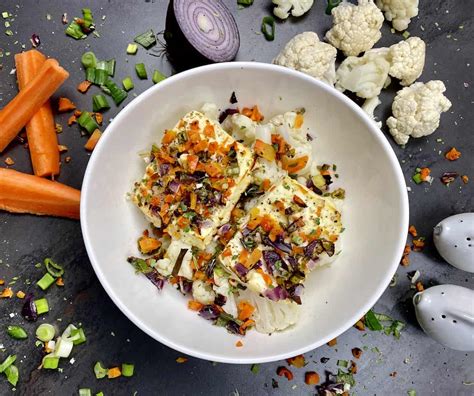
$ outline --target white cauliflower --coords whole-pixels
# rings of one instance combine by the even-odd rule
[[[381,121],[377,121],[374,115],[374,112],[377,107],[381,104],[381,102],[378,96],[374,96],[376,97],[370,98],[365,100],[364,104],[362,105],[362,109],[374,120],[379,128],[383,127],[382,126],[382,122]]]
[[[387,80],[390,67],[389,63],[385,57],[386,52],[381,49],[377,49],[366,52],[362,57],[350,56],[343,61],[339,67],[336,74],[336,88],[341,91],[348,90],[354,92],[358,96],[364,98],[373,98],[379,95],[381,91],[384,87]]]
[[[376,4],[385,14],[385,19],[392,22],[393,28],[399,31],[406,30],[412,18],[418,15],[418,8],[419,0],[376,0]]]
[[[408,86],[410,85],[418,79],[422,73],[425,62],[425,58],[426,46],[424,41],[418,37],[411,37],[406,40],[403,40],[398,43],[391,46],[389,50],[388,57],[390,64],[389,74],[397,79],[401,80],[401,85]]]
[[[200,110],[205,116],[212,120],[217,120],[219,116],[217,105],[213,103],[204,103]]]
[[[397,144],[402,145],[406,144],[411,136],[415,138],[430,135],[438,128],[440,120],[441,113],[450,109],[451,103],[443,94],[446,89],[442,81],[436,80],[425,83],[419,82],[404,88],[397,93],[392,105],[392,116],[388,118],[387,122],[390,132]]]
[[[281,19],[287,19],[290,13],[295,17],[301,16],[305,13],[310,10],[313,5],[314,0],[273,0],[273,4],[277,5],[273,10],[274,15]]]
[[[305,32],[295,36],[288,42],[280,53],[273,61],[274,64],[283,66],[300,71],[334,86],[335,78],[335,63],[337,51],[332,45],[320,41],[317,34],[313,32]]]
[[[195,280],[192,285],[192,291],[193,299],[205,305],[214,303],[215,295],[211,285],[201,280]]]
[[[383,15],[379,8],[374,4],[373,0],[358,0],[358,6],[345,1],[338,6],[332,9],[333,22],[333,26],[326,34],[326,38],[330,44],[344,52],[345,56],[356,56],[363,52],[370,50],[381,37],[381,29],[384,19]]]
[[[156,268],[159,273],[164,276],[170,276],[173,269],[177,259],[182,249],[187,249],[187,251],[183,258],[183,260],[178,275],[184,277],[188,279],[192,279],[193,275],[193,271],[191,267],[192,253],[191,246],[184,243],[178,240],[173,240],[170,244],[165,254],[164,258],[157,261]]]
[[[260,124],[252,120],[248,117],[237,113],[227,117],[222,124],[223,129],[237,140],[242,141],[248,146],[250,146],[254,143],[256,139],[259,139],[266,143],[271,144],[271,134],[273,134],[275,129],[274,125],[270,123],[266,124]]]

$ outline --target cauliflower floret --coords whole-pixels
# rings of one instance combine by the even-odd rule
[[[157,268],[158,272],[164,276],[168,276],[171,275],[172,270],[181,251],[181,249],[187,249],[187,251],[183,258],[181,266],[178,275],[184,277],[188,279],[192,279],[193,275],[193,271],[191,265],[192,255],[191,246],[184,243],[178,240],[173,240],[170,244],[167,250],[163,259],[157,261]]]
[[[377,49],[369,51],[361,57],[350,56],[343,61],[339,67],[336,74],[336,88],[341,91],[348,90],[354,92],[358,96],[364,98],[373,98],[379,95],[381,91],[384,87],[387,80],[390,67],[389,62],[385,59],[386,49]]]
[[[410,37],[409,39],[400,41],[400,42],[391,46],[389,50],[388,59],[390,63],[390,67],[389,74],[394,77],[401,80],[401,85],[405,86],[409,86],[419,78],[422,73],[424,67],[426,46],[424,41],[418,37]]]
[[[418,15],[418,8],[419,0],[376,0],[376,4],[385,14],[385,19],[392,22],[393,28],[399,31],[402,31],[407,29],[411,19],[412,18]]]
[[[248,285],[249,289],[259,294],[262,294],[268,287],[262,275],[255,270],[251,270],[248,275]]]
[[[201,280],[195,280],[192,285],[192,291],[193,299],[205,305],[212,304],[215,298],[215,294],[213,290],[211,285]]]
[[[217,120],[219,116],[217,105],[213,103],[204,103],[200,110],[205,116],[212,120]]]
[[[374,112],[377,107],[381,104],[381,102],[378,96],[371,98],[365,100],[364,104],[362,105],[362,109],[373,119],[379,128],[381,128],[382,124],[382,122],[381,121],[377,121],[374,115]]]
[[[315,0],[273,0],[273,4],[277,5],[273,10],[274,15],[281,19],[285,19],[288,18],[291,9],[291,14],[295,17],[301,16],[305,13],[310,10]]]
[[[337,51],[332,45],[320,41],[317,34],[313,32],[305,32],[295,36],[288,42],[280,53],[273,61],[274,64],[283,66],[300,71],[334,86],[335,78],[335,63]]]
[[[430,135],[438,128],[440,120],[441,113],[447,111],[451,107],[451,103],[443,94],[446,89],[442,81],[436,80],[425,83],[419,82],[404,88],[397,93],[392,105],[392,116],[388,118],[387,123],[391,134],[398,145],[403,145],[407,143],[410,137],[420,137]]]
[[[223,129],[237,140],[242,141],[246,145],[251,145],[255,140],[255,136],[257,123],[252,120],[248,117],[241,114],[237,113],[230,116],[227,116],[222,125]]]
[[[326,34],[326,38],[330,44],[344,52],[345,56],[356,56],[372,48],[377,41],[381,38],[381,29],[384,19],[383,15],[379,8],[373,2],[373,0],[359,0],[357,6],[348,2],[344,2],[332,9],[333,22],[333,26]]]

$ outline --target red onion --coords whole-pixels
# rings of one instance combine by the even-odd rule
[[[280,236],[275,240],[277,241],[273,242],[267,237],[265,237],[263,241],[267,246],[271,246],[282,251],[283,252],[288,254],[292,254],[292,249],[290,245],[284,242],[282,237]]]
[[[214,302],[216,305],[221,306],[225,305],[226,301],[227,301],[227,297],[221,294],[217,294],[217,295]]]
[[[240,46],[240,39],[237,25],[231,13],[221,0],[173,0],[169,3],[164,37],[166,41],[168,55],[178,68],[187,68],[203,64],[217,62],[227,62],[234,59]]]
[[[247,273],[248,273],[248,269],[240,263],[237,263],[234,267],[235,272],[242,278],[244,278]]]
[[[218,229],[218,235],[221,236],[225,235],[231,228],[231,225],[228,223],[227,223],[223,225]]]
[[[265,250],[264,252],[263,250],[263,257],[266,265],[269,270],[269,272],[273,273],[275,269],[275,264],[278,260],[282,261],[282,260],[279,254],[274,251],[269,250]]]
[[[221,123],[230,115],[239,113],[240,112],[236,109],[228,108],[229,109],[225,109],[219,116],[219,122]]]
[[[277,286],[276,288],[270,289],[265,292],[265,297],[269,298],[270,300],[275,301],[283,300],[287,298],[288,298],[288,292],[280,286]]]
[[[164,176],[170,172],[171,166],[168,164],[160,164],[159,168],[160,176]]]
[[[220,315],[220,311],[213,305],[205,305],[199,312],[199,316],[200,316],[207,320],[216,320]]]
[[[33,299],[33,295],[29,292],[25,298],[25,302],[22,308],[21,313],[24,318],[29,321],[36,321],[38,317],[36,306],[34,303]]]
[[[145,274],[145,276],[156,286],[158,290],[161,290],[163,288],[165,280],[164,279],[157,271],[152,271]]]
[[[290,298],[294,300],[297,304],[301,305],[302,301],[301,300],[301,296],[303,292],[304,288],[305,287],[301,284],[297,284],[299,285],[292,286],[292,287],[288,289],[288,291]]]
[[[174,193],[176,194],[178,192],[180,185],[180,183],[178,181],[174,180],[172,180],[168,185],[169,190]]]

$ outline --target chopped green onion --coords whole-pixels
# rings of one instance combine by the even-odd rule
[[[327,7],[325,12],[327,15],[331,15],[332,11],[332,9],[336,7],[340,4],[342,0],[327,0]]]
[[[49,274],[56,278],[61,277],[64,273],[64,269],[58,264],[54,262],[50,258],[46,258],[44,261],[47,270]]]
[[[80,126],[86,130],[90,134],[92,134],[95,130],[99,128],[99,126],[92,116],[91,116],[89,112],[84,111],[78,119],[77,121]]]
[[[156,37],[152,29],[149,30],[135,37],[134,40],[137,43],[141,45],[146,49],[148,49],[156,44]]]
[[[105,83],[105,87],[109,90],[113,100],[116,105],[118,105],[128,96],[126,92],[117,86],[112,80],[108,79]]]
[[[135,65],[135,69],[137,74],[140,79],[146,79],[148,78],[146,69],[144,63],[139,63]]]
[[[14,325],[12,325],[7,327],[7,334],[11,337],[18,340],[29,338],[26,332],[22,327]]]
[[[46,356],[44,357],[42,367],[45,369],[57,369],[58,367],[59,361],[59,357],[55,356]]]
[[[14,34],[12,30],[9,29],[5,31],[5,34],[8,36],[13,36],[13,34]]]
[[[405,40],[409,38],[411,34],[409,33],[411,32],[405,31],[402,33],[402,36]]]
[[[95,396],[104,396],[104,393],[101,391],[97,393],[96,392]]]
[[[54,356],[65,358],[69,357],[69,356],[72,351],[74,345],[72,341],[68,339],[60,337],[58,337],[58,338],[55,345],[54,352]]]
[[[92,51],[88,51],[82,55],[81,62],[85,69],[86,68],[95,68],[97,63],[97,59],[95,55]]]
[[[48,302],[46,298],[41,298],[43,299],[34,300],[34,303],[36,307],[37,313],[39,315],[46,313],[49,311],[49,307]]]
[[[258,371],[259,373],[260,368],[259,364],[252,364],[251,368],[251,372],[254,374],[258,374]]]
[[[121,368],[122,376],[128,377],[132,377],[134,373],[134,366],[133,364],[129,364],[123,363]]]
[[[36,330],[36,337],[40,340],[44,342],[48,342],[54,338],[56,332],[54,326],[50,324],[44,323],[39,326]]]
[[[138,49],[138,45],[136,44],[128,44],[127,48],[126,53],[130,55],[135,55],[137,53]]]
[[[83,389],[79,389],[79,396],[92,396],[92,393],[90,388],[81,388]]]
[[[125,91],[129,91],[134,88],[134,84],[131,78],[132,77],[126,77],[122,82],[123,87]]]
[[[415,390],[412,389],[407,391],[408,396],[416,396],[417,394]]]
[[[66,29],[65,31],[66,35],[67,35],[77,40],[86,38],[88,36],[87,35],[83,33],[81,26],[75,21],[73,21]]]
[[[349,364],[350,363],[346,360],[338,360],[337,363],[338,366],[347,368]]]
[[[10,366],[16,361],[16,355],[9,355],[0,365],[0,373],[2,373]]]
[[[108,369],[103,367],[101,362],[98,361],[94,366],[94,373],[97,379],[101,379],[106,377],[108,372]]]
[[[246,6],[251,6],[253,4],[254,0],[237,0],[237,4],[240,5],[244,6],[248,7]]]
[[[13,364],[6,368],[4,372],[8,381],[11,385],[16,386],[19,378],[19,372],[18,368],[14,365]]]
[[[6,19],[9,17],[9,12],[5,11],[6,12],[2,12],[2,16],[5,20]]]
[[[94,112],[100,112],[104,110],[110,109],[110,106],[105,96],[101,94],[97,94],[92,97],[93,109]]]
[[[375,316],[373,311],[371,310],[370,310],[366,313],[365,318],[365,323],[368,328],[373,331],[379,331],[383,329],[383,327],[379,321]]]
[[[421,174],[419,173],[417,173],[413,175],[412,178],[415,183],[418,184],[422,183]]]
[[[113,77],[115,73],[115,69],[116,61],[115,59],[112,59],[105,62],[106,64],[106,70],[108,74],[108,76]]]
[[[108,78],[108,74],[107,70],[103,69],[96,68],[95,71],[94,84],[98,85],[100,86],[105,84]]]
[[[268,41],[273,41],[275,36],[275,21],[273,17],[271,16],[266,16],[262,19],[261,30],[261,31],[265,37]],[[268,27],[270,28],[270,32],[268,31]]]
[[[79,345],[85,342],[86,342],[86,337],[83,329],[81,328],[77,329],[75,329],[71,331],[71,335],[70,339],[73,343],[75,345]]]
[[[86,80],[91,82],[94,83],[95,83],[95,77],[96,69],[94,67],[90,67],[86,69]]]
[[[47,273],[37,282],[37,285],[43,290],[45,290],[49,288],[55,281],[55,279],[51,274]]]
[[[107,62],[105,61],[98,61],[95,67],[97,69],[103,70],[107,70]]]
[[[88,29],[93,30],[94,28],[94,22],[91,9],[87,8],[83,8],[82,11],[84,23],[85,28]]]
[[[153,74],[152,79],[153,83],[156,84],[166,79],[166,76],[162,74],[159,70],[155,70]]]

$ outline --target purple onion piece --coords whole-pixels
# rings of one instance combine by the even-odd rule
[[[231,225],[228,223],[227,223],[223,225],[218,229],[218,232],[217,232],[219,236],[223,236],[225,234],[231,229]]]
[[[206,270],[205,272],[207,277],[211,279],[212,277],[213,279],[214,270],[217,263],[217,260],[214,256],[207,264]]]
[[[40,38],[37,34],[33,34],[30,39],[31,42],[33,47],[36,48],[41,44],[41,42]]]
[[[229,100],[231,104],[236,104],[238,101],[236,96],[235,91],[233,91]]]
[[[226,328],[230,333],[235,334],[240,334],[240,327],[237,323],[233,321],[229,321],[226,326]]]
[[[197,222],[196,222],[200,230],[204,229],[205,228],[211,228],[213,226],[213,222],[211,220],[207,219],[203,220],[197,220]]]
[[[241,231],[241,232],[244,237],[248,236],[252,231],[252,230],[246,227]]]
[[[261,268],[262,266],[262,262],[260,259],[259,262],[258,260],[256,264],[253,264],[255,265],[251,268],[258,269],[256,268]]]
[[[311,259],[307,262],[306,266],[307,270],[311,271],[311,270],[315,269],[317,265],[317,260],[318,262],[319,258],[314,258],[316,259]]]
[[[237,263],[234,267],[235,272],[242,278],[244,278],[248,272],[248,269],[240,263]]]
[[[282,251],[283,252],[288,254],[292,254],[292,250],[291,245],[288,244],[284,242],[282,237],[278,236],[275,242],[272,241],[267,237],[264,238],[263,241],[267,246],[271,246]]]
[[[297,284],[299,285],[295,285],[289,288],[288,291],[290,298],[294,300],[297,304],[301,305],[302,301],[301,302],[301,298],[304,288],[305,287],[301,284]]]
[[[281,262],[281,258],[279,254],[274,251],[269,250],[265,250],[264,252],[263,250],[263,257],[266,265],[269,270],[272,274],[275,270],[275,264],[279,259]]]
[[[299,270],[299,268],[297,260],[292,256],[289,256],[286,258],[289,263],[290,263],[291,267],[295,270]]]
[[[225,305],[226,301],[227,301],[227,297],[221,294],[217,294],[216,299],[215,297],[214,304],[221,306]]]
[[[158,290],[161,290],[163,288],[165,281],[163,277],[156,271],[152,271],[144,275],[156,286]]]
[[[21,311],[21,314],[26,320],[31,321],[36,321],[38,317],[36,306],[34,303],[33,299],[33,295],[30,293],[28,293],[25,298],[25,301]]]
[[[179,189],[181,184],[175,179],[174,178],[168,185],[169,190],[175,194],[177,193]]]
[[[219,116],[219,123],[222,123],[227,117],[227,116],[238,113],[239,112],[237,109],[227,108],[229,109],[225,109]]]
[[[191,293],[192,289],[192,286],[193,282],[184,278],[181,278],[179,284],[180,289],[183,294],[186,294]]]
[[[286,299],[289,296],[287,291],[280,286],[268,290],[264,292],[265,297],[266,297],[273,301],[277,301]]]
[[[216,320],[220,315],[220,313],[216,306],[212,305],[205,305],[199,312],[199,316],[207,320]]]
[[[170,169],[171,169],[171,165],[169,164],[160,164],[159,169],[160,176],[164,176],[169,173]]]

